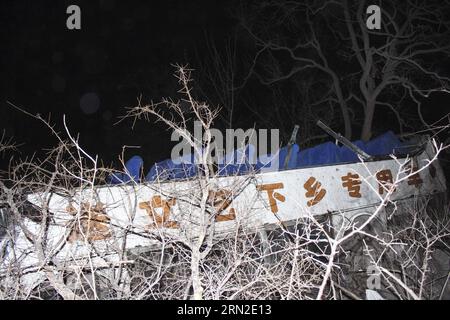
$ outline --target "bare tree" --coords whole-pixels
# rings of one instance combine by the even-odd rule
[[[207,51],[206,59],[197,57],[199,66],[197,69],[201,73],[198,78],[202,80],[202,84],[200,87],[202,93],[210,103],[216,100],[218,105],[222,106],[222,112],[217,116],[222,119],[228,128],[232,128],[234,124],[237,91],[235,90],[237,80],[238,64],[238,55],[237,50],[236,37],[226,39],[225,49],[223,51],[219,49],[214,41],[208,38],[206,39]]]
[[[262,84],[270,86],[274,84],[313,77],[319,81],[326,81],[328,89],[322,89],[316,104],[330,103],[339,107],[345,129],[345,137],[351,138],[353,125],[362,117],[361,139],[366,140],[371,138],[374,115],[376,111],[386,108],[396,116],[401,130],[406,122],[404,111],[410,113],[408,105],[416,104],[419,116],[424,125],[428,126],[422,117],[420,108],[422,101],[434,92],[448,93],[450,80],[444,73],[439,61],[447,61],[450,50],[447,42],[450,32],[447,16],[450,7],[439,1],[405,1],[399,2],[384,1],[381,5],[381,30],[369,30],[366,24],[366,10],[372,2],[347,0],[341,1],[312,1],[290,2],[272,0],[249,5],[238,13],[243,26],[255,43],[255,53],[250,65],[248,76],[244,79],[244,83],[254,74]]]
[[[66,138],[44,160],[30,159],[12,165],[7,176],[0,179],[0,209],[9,221],[0,240],[0,297],[7,299],[319,299],[364,299],[367,277],[366,269],[370,264],[380,272],[382,286],[379,290],[384,298],[403,299],[437,299],[445,295],[448,279],[440,279],[434,270],[432,257],[437,250],[448,251],[449,224],[447,203],[437,208],[441,215],[436,215],[420,198],[410,207],[392,199],[395,190],[413,176],[430,169],[445,146],[434,142],[435,156],[418,169],[411,168],[411,158],[393,159],[399,166],[398,174],[389,182],[376,187],[369,183],[375,179],[378,172],[373,172],[363,163],[365,181],[379,198],[379,203],[361,210],[319,215],[306,212],[296,220],[272,225],[263,232],[255,228],[246,217],[257,213],[252,199],[236,214],[229,208],[232,201],[246,188],[258,182],[255,173],[218,179],[219,174],[210,167],[210,150],[215,147],[212,139],[211,126],[217,112],[205,103],[197,101],[192,94],[191,69],[178,67],[177,77],[181,88],[181,100],[164,99],[161,103],[141,104],[127,112],[129,117],[155,117],[182,136],[195,151],[198,174],[190,180],[178,182],[164,180],[164,171],[152,183],[142,184],[136,181],[114,187],[102,185],[104,178],[111,170],[100,166],[97,158],[86,153],[71,133],[65,120]],[[189,130],[189,122],[195,119],[201,122],[204,134],[199,138]],[[143,185],[155,195],[150,201],[137,202],[137,196]],[[138,210],[146,210],[152,223],[148,227],[134,219]],[[134,236],[151,244],[129,248],[126,242]],[[166,203],[176,204],[177,210],[174,217],[164,214]],[[219,224],[232,218],[235,227],[225,232]],[[68,203],[61,212],[53,211],[53,201]],[[118,190],[111,203],[101,200],[113,189]],[[158,215],[151,207],[161,204],[164,197],[163,214]],[[110,211],[120,206],[120,225]],[[27,197],[31,193],[35,199],[32,205]],[[363,275],[354,272],[362,268]]]

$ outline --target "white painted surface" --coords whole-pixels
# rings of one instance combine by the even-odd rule
[[[318,215],[330,212],[362,212],[376,206],[385,195],[385,190],[380,195],[379,182],[376,178],[376,173],[382,170],[390,170],[394,181],[405,176],[399,173],[399,166],[406,159],[392,160],[336,165],[265,173],[248,176],[225,177],[212,180],[216,190],[223,188],[235,190],[233,201],[223,214],[227,214],[232,207],[236,213],[236,219],[229,221],[215,222],[215,231],[218,236],[225,236],[232,233],[238,226],[250,229],[260,228],[268,225],[297,220],[310,214]],[[67,208],[70,203],[78,210],[80,202],[95,204],[100,202],[105,205],[105,211],[111,221],[107,226],[113,235],[105,239],[91,242],[98,252],[106,254],[104,258],[94,258],[96,264],[104,265],[107,261],[116,261],[124,240],[128,249],[153,245],[155,241],[149,239],[149,235],[157,233],[163,236],[192,238],[196,236],[200,217],[198,208],[190,204],[200,195],[197,180],[156,184],[145,184],[99,187],[94,190],[74,191],[75,197],[69,198],[54,194],[50,195],[49,208],[53,215],[53,219],[47,235],[48,250],[60,250],[56,255],[56,260],[61,262],[92,255],[91,243],[81,240],[69,242],[64,241],[70,232],[67,226],[76,222],[76,216],[68,213]],[[445,191],[445,180],[438,162],[433,162],[434,173],[429,167],[419,173],[422,183],[418,185],[410,185],[407,180],[400,183],[393,195],[392,200],[406,199],[415,195],[426,195]],[[170,211],[170,220],[178,223],[180,228],[159,228],[149,227],[153,222],[147,210],[139,208],[139,204],[150,200],[155,196],[160,196],[164,200],[175,198],[175,202]],[[37,262],[32,243],[27,240],[23,233],[19,232],[16,241],[15,249],[24,266],[30,267],[35,266]],[[359,193],[361,198],[352,197],[343,185],[342,177],[349,173],[358,174],[361,181]],[[313,197],[308,196],[305,184],[312,177],[322,185],[317,191],[325,190],[324,198],[309,207],[308,203]],[[257,191],[259,185],[282,184],[282,188],[273,190],[281,195],[276,202],[277,210],[269,205],[268,191]],[[431,143],[426,151],[414,158],[420,169],[434,156]],[[39,207],[47,200],[40,194],[33,194],[27,199]],[[39,225],[27,220],[26,223],[32,232],[39,232]],[[6,256],[4,262],[12,259],[11,250]],[[156,213],[160,215],[161,209],[156,209]],[[82,259],[81,264],[89,262]]]

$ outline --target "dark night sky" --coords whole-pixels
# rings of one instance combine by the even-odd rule
[[[49,115],[59,131],[63,130],[62,117],[65,113],[72,133],[79,133],[82,146],[91,154],[97,154],[107,164],[114,162],[118,166],[118,158],[124,145],[142,146],[140,150],[132,149],[126,153],[126,158],[136,153],[144,157],[147,167],[156,161],[168,158],[170,154],[170,134],[163,125],[140,121],[131,132],[131,120],[114,125],[124,113],[126,107],[136,106],[137,97],[142,96],[144,101],[157,100],[164,96],[172,96],[176,91],[176,80],[172,76],[174,69],[171,64],[177,63],[194,65],[206,55],[205,44],[206,35],[214,40],[221,50],[225,38],[234,30],[237,23],[228,12],[240,1],[198,0],[130,1],[108,0],[73,1],[44,1],[2,0],[0,6],[0,39],[2,44],[0,58],[0,129],[6,129],[7,136],[13,136],[18,143],[22,143],[21,155],[26,156],[38,150],[55,146],[56,140],[42,123],[15,110],[6,104],[7,100],[33,113],[39,113],[44,116]],[[431,122],[448,112],[448,97],[437,95],[422,105],[424,116]],[[82,30],[66,30],[66,7],[71,4],[80,5],[82,14]],[[384,114],[377,113],[374,120],[387,126],[378,129],[386,130],[391,124]],[[0,158],[1,168],[5,168],[9,158]],[[254,120],[247,116],[249,122],[239,126],[252,127]],[[264,98],[261,91],[255,98]]]
[[[7,134],[23,145],[21,149],[24,156],[32,151],[53,146],[56,141],[39,121],[26,116],[8,106],[4,101],[8,100],[34,113],[38,112],[43,116],[51,113],[51,120],[62,131],[62,115],[66,114],[68,123],[73,133],[80,133],[81,144],[92,154],[97,154],[108,163],[117,159],[124,145],[139,145],[143,148],[137,152],[150,162],[165,159],[170,152],[169,133],[162,126],[140,121],[130,135],[130,121],[113,125],[125,112],[125,107],[134,106],[140,94],[146,101],[175,93],[176,80],[172,76],[174,69],[172,63],[193,63],[197,52],[202,56],[206,33],[216,39],[223,38],[235,24],[226,13],[230,2],[209,0],[191,1],[172,0],[166,1],[120,1],[114,0],[70,1],[2,1],[0,10],[0,23],[2,46],[0,58],[1,74],[0,95],[1,116],[0,127],[6,129]],[[66,7],[71,4],[77,4],[81,7],[82,30],[67,30],[66,25]],[[135,149],[126,155],[134,153]]]

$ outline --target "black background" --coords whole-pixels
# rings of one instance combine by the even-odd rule
[[[127,112],[125,108],[135,106],[138,97],[142,95],[144,101],[156,100],[176,93],[177,85],[172,64],[177,63],[183,64],[188,63],[195,69],[199,61],[206,57],[205,40],[209,38],[214,40],[220,50],[225,38],[238,26],[238,21],[230,14],[230,10],[239,5],[239,1],[200,0],[194,1],[171,0],[163,1],[129,1],[107,0],[77,1],[18,1],[2,0],[0,10],[1,53],[0,58],[0,127],[20,145],[19,156],[25,157],[56,145],[56,140],[42,123],[10,107],[5,101],[9,101],[33,113],[38,113],[47,119],[49,115],[57,131],[63,131],[62,118],[64,113],[70,129],[74,135],[79,133],[81,146],[92,155],[98,154],[100,159],[107,165],[119,165],[118,159],[124,145],[141,147],[126,150],[125,159],[137,153],[144,158],[147,168],[155,162],[169,157],[171,148],[170,133],[163,124],[141,121],[131,130],[132,120],[115,123]],[[450,99],[445,94],[435,94],[423,104],[423,113],[427,121],[432,122],[449,112]],[[82,30],[67,30],[66,25],[66,8],[72,3],[81,7]],[[380,132],[394,127],[395,118],[377,114],[373,129]],[[242,120],[238,125],[245,128],[253,127],[256,120],[246,116],[246,109],[238,109]],[[98,106],[90,114],[83,110],[87,102],[82,99],[88,97],[87,106]],[[10,159],[4,156],[0,159],[2,169],[6,168]]]
[[[178,63],[182,64],[195,62],[202,57],[206,37],[222,38],[236,23],[226,15],[231,2],[210,0],[192,1],[120,1],[116,0],[82,1],[1,1],[0,16],[1,41],[0,128],[5,128],[7,136],[13,136],[16,142],[24,144],[19,148],[23,157],[37,151],[55,146],[56,140],[42,123],[10,107],[7,101],[46,118],[51,114],[51,121],[59,132],[63,130],[63,113],[73,135],[80,133],[80,144],[91,154],[97,154],[107,164],[116,163],[124,145],[141,146],[140,150],[132,149],[124,155],[128,157],[134,153],[142,155],[147,163],[167,158],[170,153],[170,134],[163,125],[141,121],[131,130],[131,120],[115,124],[126,112],[125,108],[135,106],[138,97],[142,95],[143,100],[159,99],[163,96],[169,96],[176,92],[176,79],[172,76],[175,69],[171,64]],[[66,25],[66,9],[72,3],[81,7],[81,30],[67,30]],[[96,112],[86,114],[81,107],[82,98],[87,93],[87,104],[96,106],[96,101],[88,98],[98,97],[99,104]],[[9,160],[2,158],[3,168]]]

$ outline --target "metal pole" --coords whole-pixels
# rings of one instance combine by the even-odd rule
[[[350,141],[340,134],[334,131],[318,119],[317,124],[318,126],[334,138],[345,146],[352,150],[354,152],[359,155],[365,160],[371,160],[372,158],[371,156],[366,153]]]
[[[295,126],[291,135],[291,137],[288,143],[288,153],[285,159],[284,165],[284,169],[287,169],[289,161],[291,156],[292,150],[292,145],[296,143],[296,139],[299,127],[299,125],[295,125]]]

